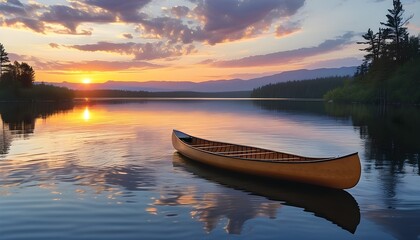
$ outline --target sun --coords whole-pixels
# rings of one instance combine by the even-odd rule
[[[83,84],[90,84],[91,83],[91,79],[89,78],[84,78],[82,81]]]

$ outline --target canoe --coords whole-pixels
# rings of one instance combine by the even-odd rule
[[[307,157],[255,147],[208,140],[192,136],[177,130],[173,130],[172,137],[172,143],[175,149],[181,154],[193,160],[216,167],[241,173],[282,180],[311,184],[326,187],[338,189],[347,189],[356,186],[360,178],[361,172],[361,167],[359,158],[357,152],[346,156],[321,158]]]

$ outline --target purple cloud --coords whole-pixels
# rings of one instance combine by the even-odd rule
[[[272,53],[264,55],[258,55],[232,60],[215,62],[211,65],[219,67],[228,67],[237,68],[244,67],[265,66],[269,66],[288,63],[303,59],[309,57],[333,51],[341,49],[345,46],[353,43],[352,38],[356,35],[352,32],[349,32],[335,39],[326,40],[317,46],[286,51]]]
[[[49,7],[49,11],[42,14],[39,18],[39,20],[44,22],[51,23],[57,23],[65,27],[71,31],[68,33],[77,33],[76,29],[80,23],[87,22],[104,23],[108,23],[114,21],[115,17],[110,13],[104,12],[102,11],[97,13],[93,12],[89,12],[82,10],[74,9],[74,8],[62,5],[54,5]]]
[[[58,48],[56,49],[61,48],[58,46],[60,45],[56,43],[51,43],[48,45],[52,48]]]
[[[5,26],[12,26],[16,25],[21,24],[34,31],[44,33],[45,29],[44,23],[39,21],[33,17],[36,11],[43,8],[41,5],[33,3],[25,5],[18,0],[8,0],[5,2],[0,3],[0,15],[3,15],[4,19],[2,21]]]
[[[133,39],[134,38],[132,34],[126,33],[122,35],[124,38],[129,39]]]
[[[106,10],[114,15],[117,15],[122,21],[127,22],[134,22],[136,23],[142,20],[146,16],[144,13],[140,13],[140,10],[146,5],[152,1],[150,0],[125,0],[121,1],[111,0],[85,0],[84,2],[89,5],[98,7]]]
[[[262,0],[258,1],[252,0],[196,0],[191,2],[198,4],[192,11],[185,7],[177,7],[170,10],[178,18],[160,17],[152,19],[147,19],[140,22],[139,30],[149,37],[161,38],[165,38],[172,42],[191,43],[195,41],[202,42],[206,42],[212,45],[223,42],[232,41],[255,36],[263,32],[268,31],[272,24],[282,18],[286,18],[295,14],[303,5],[306,0]],[[194,18],[187,23],[179,17],[188,13],[194,14]]]
[[[188,26],[183,24],[182,20],[173,18],[165,17],[153,18],[155,19],[147,20],[143,21],[137,30],[143,33],[143,37],[155,39],[160,39],[167,38],[172,43],[181,42],[185,44],[189,44],[196,40],[200,39],[199,35],[201,31],[200,29],[196,29],[192,30]]]
[[[144,38],[153,38],[168,41],[173,44],[178,43],[189,44],[195,42],[206,42],[212,45],[223,42],[241,40],[239,39],[254,37],[264,32],[269,31],[274,23],[281,22],[295,14],[304,4],[305,0],[190,0],[191,6],[176,6],[162,12],[156,17],[150,17],[143,10],[153,0],[126,0],[122,1],[108,0],[75,0],[66,5],[43,5],[35,3],[23,3],[18,0],[8,0],[0,4],[0,14],[3,18],[3,24],[10,27],[23,26],[39,33],[53,32],[63,34],[91,35],[94,29],[78,29],[82,23],[112,23],[117,22],[121,23],[132,24],[142,33]],[[294,30],[290,27],[277,29],[277,35]],[[54,26],[58,24],[62,27]],[[168,16],[163,16],[168,13]]]
[[[24,6],[19,0],[8,0],[5,2],[0,3],[0,13],[7,15],[7,14],[20,15],[25,15],[26,13]]]
[[[0,4],[0,14],[4,16],[4,20],[3,21],[5,25],[10,27],[17,26],[23,26],[39,33],[52,32],[63,34],[92,35],[90,30],[85,30],[77,31],[77,27],[82,23],[86,22],[103,23],[115,22],[115,17],[111,12],[90,9],[86,7],[79,9],[70,6],[60,5],[50,5],[52,6],[41,5],[37,3],[32,3],[24,4],[17,0],[8,0],[8,1]],[[62,25],[65,29],[55,28],[47,24],[52,24],[50,23]],[[79,6],[76,2],[72,5]]]
[[[149,60],[166,58],[173,57],[190,54],[194,50],[194,46],[190,45],[172,44],[163,42],[145,43],[137,43],[131,42],[123,43],[97,42],[99,43],[91,44],[77,45],[67,46],[67,47],[80,50],[81,51],[88,51],[93,52],[98,51],[115,53],[129,55],[133,55],[135,60]]]
[[[286,23],[282,23],[279,27],[276,28],[276,35],[277,37],[281,37],[289,35],[294,33],[300,30],[301,30],[300,22],[284,22]]]
[[[170,13],[178,18],[182,18],[186,16],[187,16],[187,15],[190,11],[190,9],[188,7],[184,6],[176,6],[171,8]]]
[[[11,26],[21,24],[34,31],[40,33],[44,33],[45,31],[45,27],[44,23],[31,18],[21,17],[17,17],[15,18],[5,19],[4,22],[6,25],[7,26]]]

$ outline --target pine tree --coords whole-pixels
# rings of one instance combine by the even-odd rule
[[[372,30],[369,28],[366,34],[362,35],[362,37],[367,41],[363,42],[357,42],[357,44],[365,44],[369,45],[365,48],[364,49],[360,49],[361,51],[365,51],[368,53],[364,56],[365,60],[363,60],[367,63],[370,63],[376,59],[378,55],[377,50],[377,45],[376,40],[377,34],[374,34]]]
[[[8,64],[8,70],[3,76],[2,81],[3,85],[10,86],[18,84],[17,86],[20,86],[25,88],[29,88],[33,86],[33,83],[35,79],[35,72],[32,67],[28,64],[24,62],[20,63],[16,61],[12,64]]]
[[[35,79],[35,73],[32,67],[31,66],[24,62],[22,63],[21,63],[19,67],[19,71],[20,75],[19,75],[18,79],[24,88],[28,88],[32,87],[33,83]]]
[[[388,10],[387,18],[387,22],[381,22],[381,24],[387,27],[386,29],[388,33],[387,38],[391,41],[390,48],[391,58],[399,63],[402,63],[403,59],[402,53],[402,49],[404,40],[408,34],[406,26],[408,22],[413,16],[411,16],[406,19],[402,18],[405,11],[402,4],[400,0],[393,0],[393,8]]]
[[[8,57],[8,53],[6,52],[4,47],[3,44],[0,43],[0,80],[3,73],[3,72],[7,71],[8,63],[10,62]]]

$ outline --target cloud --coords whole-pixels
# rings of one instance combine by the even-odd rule
[[[127,39],[133,39],[134,38],[132,34],[126,33],[127,34],[123,34],[123,37]]]
[[[9,57],[11,61],[16,61],[27,62],[34,67],[36,71],[60,72],[61,71],[122,71],[132,69],[148,69],[161,68],[165,66],[150,63],[142,61],[103,61],[99,60],[87,61],[77,61],[79,62],[71,61],[46,61],[36,57],[32,56],[15,54],[16,53],[9,53]]]
[[[149,60],[158,59],[181,56],[190,54],[194,50],[194,46],[192,45],[171,44],[166,42],[142,43],[126,42],[128,43],[116,43],[106,42],[102,41],[94,44],[75,45],[67,46],[67,47],[83,51],[95,52],[98,51],[114,53],[122,54],[127,55],[133,55],[135,60]]]
[[[190,9],[188,7],[184,6],[176,6],[171,8],[170,13],[178,18],[182,18],[186,16],[187,16],[187,15],[190,11]]]
[[[49,11],[42,14],[39,18],[39,20],[48,23],[52,23],[59,24],[71,31],[66,33],[77,33],[76,29],[77,29],[78,25],[85,22],[106,23],[112,22],[115,20],[115,16],[110,13],[103,11],[96,11],[98,12],[80,10],[68,6],[60,5],[54,5],[49,7]]]
[[[253,37],[269,30],[272,24],[282,18],[288,18],[295,14],[304,4],[305,0],[262,0],[258,1],[252,0],[192,0],[197,5],[190,13],[195,17],[187,23],[179,18],[180,14],[177,15],[178,18],[160,17],[141,21],[139,29],[148,37],[165,38],[173,42],[193,43],[193,41],[206,42],[212,45],[223,42],[239,40],[245,38]],[[179,12],[180,8],[170,10]]]
[[[60,45],[56,43],[49,43],[49,46],[52,48],[58,48],[56,49],[61,48],[58,46]]]
[[[3,25],[10,27],[25,27],[39,33],[53,32],[60,34],[87,35],[92,35],[92,30],[83,29],[78,32],[78,27],[83,23],[96,23],[133,22],[137,23],[148,15],[138,11],[152,0],[126,0],[122,1],[106,0],[80,0],[70,1],[69,5],[43,5],[33,2],[25,4],[17,0],[9,0],[0,3],[0,15],[4,16]],[[57,25],[63,27],[57,29]]]
[[[219,43],[253,37],[272,30],[272,26],[286,21],[298,11],[304,4],[305,0],[189,0],[189,6],[176,6],[153,13],[157,17],[152,17],[147,14],[145,8],[153,0],[126,0],[122,1],[108,0],[72,0],[65,4],[42,5],[35,2],[23,3],[18,0],[8,0],[0,3],[0,14],[3,18],[2,25],[10,27],[24,27],[39,33],[47,33],[52,32],[60,34],[85,35],[91,35],[95,29],[80,27],[90,23],[100,24],[113,23],[124,23],[140,31],[144,38],[160,39],[175,44],[175,43],[190,44],[194,42],[203,42],[213,45]],[[282,27],[277,29],[277,35],[289,33],[297,29],[297,26],[281,24]]]
[[[25,15],[26,13],[24,6],[19,0],[8,0],[5,2],[0,3],[0,13],[5,14],[21,15]]]
[[[32,16],[39,10],[44,8],[40,5],[35,3],[26,4],[26,5],[22,3],[18,0],[8,0],[5,2],[0,2],[0,15],[3,15],[2,25],[11,27],[16,26],[23,26],[28,28],[34,31],[44,33],[45,29],[44,23],[39,21]]]
[[[15,18],[5,19],[4,22],[5,25],[10,27],[13,26],[19,26],[21,25],[34,31],[40,33],[44,33],[45,31],[45,27],[44,23],[38,21],[34,19],[22,17],[17,17]]]
[[[6,2],[0,3],[0,14],[4,16],[3,25],[10,27],[24,27],[39,33],[53,32],[60,34],[87,35],[91,35],[93,31],[84,29],[80,31],[77,31],[78,26],[82,23],[88,22],[95,23],[104,23],[115,22],[115,16],[111,13],[104,10],[89,8],[88,6],[84,6],[79,9],[71,6],[61,5],[53,5],[49,6],[31,2],[27,4],[23,4],[18,0],[7,0]],[[73,1],[73,5],[82,6],[74,2]],[[62,27],[57,27],[57,25]]]
[[[15,54],[16,53],[8,53],[8,56],[11,62],[13,61],[26,62],[31,62],[38,61],[38,58],[31,56]]]
[[[326,40],[317,46],[314,47],[302,48],[286,51],[278,52],[262,55],[257,55],[234,60],[222,61],[215,62],[211,65],[219,67],[227,67],[236,68],[245,67],[266,66],[270,66],[288,63],[300,60],[309,57],[333,51],[338,50],[349,44],[353,44],[352,38],[356,35],[352,32],[349,32],[335,39]]]
[[[149,20],[146,20],[141,23],[137,30],[143,33],[143,38],[158,39],[168,39],[171,43],[175,43],[180,42],[186,44],[192,43],[195,40],[200,40],[202,39],[199,35],[201,31],[200,29],[190,29],[189,26],[183,24],[182,20],[168,17],[160,17]]]
[[[121,21],[126,22],[133,22],[137,23],[147,16],[146,14],[140,12],[141,9],[152,1],[150,0],[125,0],[121,1],[111,0],[87,0],[83,1],[88,5],[95,6],[106,10],[114,15],[117,15]]]
[[[301,30],[300,22],[287,22],[283,23],[279,26],[276,29],[276,36],[279,37],[283,37],[292,34]]]
[[[258,1],[250,0],[232,0],[228,1],[222,0],[202,0],[195,10],[198,16],[203,16],[203,20],[205,24],[203,29],[206,35],[206,41],[211,44],[227,41],[232,41],[257,35],[262,32],[269,30],[273,22],[277,21],[281,18],[286,18],[295,14],[304,4],[305,0],[262,0]]]

